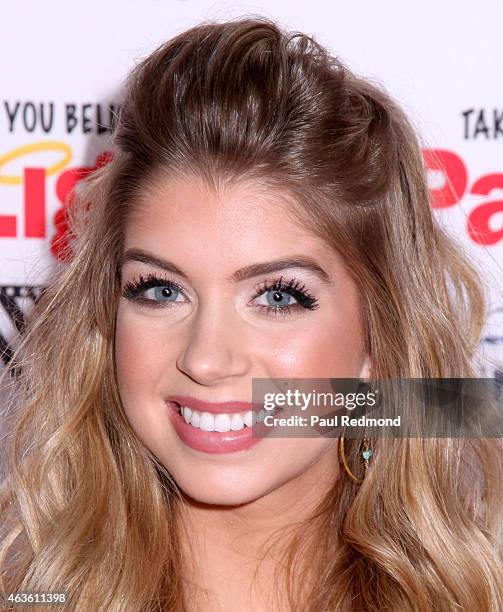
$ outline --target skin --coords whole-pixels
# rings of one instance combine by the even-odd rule
[[[152,308],[121,297],[117,311],[115,351],[119,391],[127,417],[137,435],[168,471],[184,495],[184,523],[190,533],[191,558],[199,559],[190,578],[218,597],[193,604],[205,610],[260,609],[258,592],[247,591],[253,567],[250,563],[274,530],[306,515],[338,477],[337,440],[332,438],[265,438],[250,449],[216,456],[191,449],[179,439],[166,414],[165,399],[171,394],[191,395],[207,401],[251,400],[251,378],[317,378],[366,376],[369,362],[363,350],[357,287],[343,266],[339,255],[287,214],[293,206],[285,193],[266,192],[252,183],[236,183],[215,192],[196,176],[159,177],[146,187],[125,230],[124,252],[135,247],[175,264],[190,280],[145,263],[130,260],[122,266],[122,285],[150,272],[182,285],[185,295],[178,295],[169,307]],[[298,309],[284,316],[265,313],[258,305],[268,305],[267,293],[254,297],[260,284],[283,277],[286,282],[295,277],[318,302],[317,310]],[[328,282],[302,268],[289,269],[235,282],[228,279],[235,271],[249,265],[297,255],[308,256],[328,273]],[[256,588],[263,593],[271,567],[266,566]],[[227,579],[230,571],[233,575],[232,586]]]

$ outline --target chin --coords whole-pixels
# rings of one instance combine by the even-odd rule
[[[247,482],[247,479],[238,477],[234,479],[222,477],[222,479],[216,478],[214,476],[210,479],[205,478],[195,479],[192,476],[187,478],[177,477],[172,475],[179,488],[190,498],[200,503],[213,505],[236,506],[253,502],[267,494],[270,490],[265,487],[263,481],[262,484]]]
[[[185,494],[194,500],[202,504],[225,506],[236,506],[251,503],[263,495],[255,493],[249,491],[243,491],[237,492],[234,490],[216,487],[210,488],[196,486],[192,488],[182,488]]]
[[[189,496],[199,503],[209,505],[234,507],[244,505],[255,501],[257,497],[250,495],[242,494],[244,495],[238,495],[234,492],[228,491],[220,491],[216,490],[212,491],[205,491],[195,490],[193,494]]]

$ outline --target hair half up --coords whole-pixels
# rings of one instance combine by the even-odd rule
[[[186,611],[176,485],[151,453],[138,441],[125,416],[117,388],[114,359],[115,316],[119,292],[118,271],[126,225],[136,213],[134,200],[157,176],[170,174],[201,175],[215,190],[232,181],[252,180],[259,187],[293,195],[291,213],[341,254],[359,289],[366,348],[373,363],[372,377],[475,377],[472,364],[485,314],[484,298],[476,271],[433,219],[419,142],[406,116],[383,89],[355,75],[308,35],[286,32],[269,19],[253,17],[220,23],[203,23],[174,37],[142,61],[130,74],[115,134],[113,161],[93,174],[68,210],[72,235],[71,256],[58,270],[36,304],[25,335],[2,381],[13,392],[6,420],[6,476],[0,487],[0,591],[67,591],[73,611]],[[292,610],[315,612],[328,610],[424,612],[503,611],[502,494],[503,470],[500,439],[377,439],[372,464],[360,488],[342,476],[308,523],[292,540],[285,557],[286,577],[282,575]],[[359,440],[347,441],[348,460],[355,465]]]

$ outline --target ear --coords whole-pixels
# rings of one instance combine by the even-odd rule
[[[364,359],[362,363],[359,375],[359,378],[367,382],[369,380],[372,367],[371,360],[369,355],[365,355]]]

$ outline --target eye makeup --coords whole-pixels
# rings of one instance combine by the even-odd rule
[[[145,277],[141,274],[136,277],[132,280],[125,283],[123,291],[123,297],[140,305],[156,308],[161,307],[170,307],[173,301],[159,301],[155,299],[145,297],[144,294],[151,289],[162,289],[165,291],[153,292],[164,297],[171,297],[175,294],[179,293],[185,295],[182,286],[169,278],[152,273],[148,273]]]
[[[308,310],[315,310],[320,306],[317,299],[307,291],[305,284],[295,278],[285,281],[282,276],[272,280],[265,280],[256,288],[253,296],[247,306],[253,306],[252,302],[262,296],[272,293],[273,304],[268,299],[268,304],[259,304],[255,306],[262,312],[268,315],[289,315],[293,312],[302,312]],[[139,305],[151,308],[171,308],[176,302],[178,295],[186,296],[183,286],[167,277],[149,272],[146,276],[140,275],[124,284],[123,297]],[[282,304],[284,295],[294,299],[294,303]],[[148,292],[153,293],[153,297],[145,297]]]
[[[296,303],[284,306],[276,305],[268,306],[262,305],[258,305],[261,309],[265,309],[265,313],[275,315],[279,314],[284,316],[290,314],[292,310],[298,311],[307,310],[316,310],[319,306],[318,300],[308,292],[304,284],[300,281],[294,278],[287,282],[283,282],[283,276],[270,282],[266,280],[258,287],[252,300],[270,292],[275,296],[282,294],[287,294],[295,299]]]

